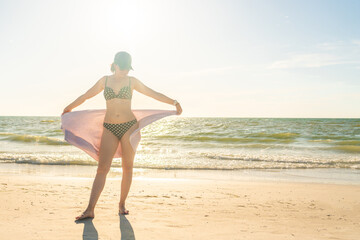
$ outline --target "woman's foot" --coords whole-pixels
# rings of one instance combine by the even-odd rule
[[[119,213],[123,215],[125,215],[129,214],[129,212],[125,207],[123,204],[119,204]]]
[[[76,217],[76,220],[79,220],[87,218],[94,218],[94,213],[93,211],[85,210],[82,214]]]

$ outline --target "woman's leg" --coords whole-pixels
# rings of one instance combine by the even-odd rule
[[[133,166],[134,159],[135,155],[135,153],[131,146],[129,137],[134,130],[138,128],[138,122],[137,122],[124,134],[120,141],[121,142],[122,152],[122,172],[121,193],[119,205],[119,213],[123,214],[127,214],[130,212],[129,211],[125,209],[125,201],[127,197],[132,182]]]
[[[119,143],[119,139],[111,132],[108,129],[104,128],[103,132],[99,152],[99,161],[96,176],[93,183],[92,189],[88,206],[84,212],[76,218],[77,220],[82,219],[88,217],[94,217],[94,210],[95,206],[104,187],[106,179],[107,174],[110,169],[113,157],[115,153]]]

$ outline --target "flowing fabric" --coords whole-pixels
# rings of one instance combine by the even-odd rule
[[[64,132],[64,140],[84,151],[97,161],[99,161],[99,152],[103,129],[103,125],[106,109],[89,109],[91,110],[86,110],[67,112],[61,116],[61,125],[60,129]],[[141,139],[141,135],[140,130],[153,122],[170,115],[176,115],[176,110],[139,109],[134,109],[133,112],[140,126],[132,132],[130,136],[130,144],[135,152]],[[120,141],[118,147],[114,155],[114,158],[118,158],[122,157],[122,151]]]

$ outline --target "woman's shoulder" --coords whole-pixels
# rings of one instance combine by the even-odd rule
[[[106,82],[106,80],[110,77],[106,75],[103,76],[97,81],[100,82],[100,83],[104,89]]]
[[[131,83],[136,83],[138,80],[136,77],[128,75],[129,79],[130,79]]]
[[[129,78],[132,79],[130,80],[135,82],[138,81],[140,80],[134,76],[130,76],[129,74]]]

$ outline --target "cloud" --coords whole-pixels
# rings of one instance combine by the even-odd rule
[[[334,55],[322,53],[313,53],[309,54],[297,54],[292,56],[288,59],[284,60],[276,61],[268,66],[267,68],[272,69],[278,69],[299,68],[309,68],[327,66],[331,65],[346,64],[360,64],[360,61],[346,60],[342,60],[336,56]]]
[[[339,40],[338,41],[332,42],[325,42],[317,44],[316,47],[321,50],[333,50],[346,46],[344,42],[345,41]]]
[[[185,71],[181,72],[171,73],[171,75],[175,75],[173,74],[184,76],[182,75],[191,76],[196,75],[200,75],[217,74],[217,73],[221,74],[228,71],[240,70],[245,71],[251,71],[259,68],[259,64],[238,64],[240,65],[222,66],[224,67],[207,68],[199,69],[191,71]]]
[[[188,75],[199,74],[208,73],[221,72],[234,69],[238,67],[234,66],[224,66],[226,67],[213,68],[199,69],[199,70],[183,72],[179,72],[179,74],[190,74]]]
[[[268,69],[276,69],[299,68],[310,68],[326,66],[332,65],[347,64],[360,64],[360,60],[358,52],[360,44],[360,40],[355,39],[349,42],[345,42],[341,40],[330,42],[323,42],[315,45],[310,53],[297,53],[291,54],[288,59],[280,60],[274,62],[267,66]]]
[[[334,56],[329,54],[313,53],[311,54],[299,54],[291,56],[289,59],[284,60],[276,61],[269,66],[268,68],[272,69],[297,68],[301,68],[318,67],[330,65],[339,64],[339,63],[338,59]]]
[[[360,40],[352,40],[352,43],[356,45],[360,46]]]

